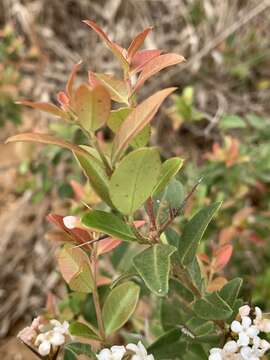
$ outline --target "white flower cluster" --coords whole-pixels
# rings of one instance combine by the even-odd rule
[[[122,360],[125,355],[130,354],[129,360],[134,360],[155,360],[154,359],[153,355],[149,355],[148,356],[147,351],[142,343],[143,342],[138,342],[138,344],[133,344],[131,343],[125,346],[112,346],[110,349],[106,348],[102,349],[99,354],[96,355],[98,360]]]
[[[234,320],[231,325],[232,339],[225,344],[223,348],[211,348],[210,353],[209,360],[258,360],[263,357],[266,352],[270,349],[270,343],[264,339],[260,339],[259,335],[261,332],[268,333],[270,332],[270,320],[264,318],[261,309],[257,307],[255,309],[255,314],[251,316],[251,309],[247,304],[239,308],[240,321]]]
[[[46,323],[41,317],[39,317],[34,319],[30,327],[25,328],[19,332],[18,337],[25,343],[31,347],[35,348],[41,356],[46,356],[57,349],[60,346],[64,344],[69,337],[69,324],[66,320],[62,324],[57,320],[53,319]]]

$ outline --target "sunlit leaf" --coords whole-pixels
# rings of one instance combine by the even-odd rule
[[[36,109],[58,116],[58,117],[67,118],[67,116],[65,112],[57,106],[50,103],[40,102],[33,102],[25,100],[22,100],[17,102],[19,104],[25,105],[30,107]]]
[[[122,80],[117,79],[112,75],[105,74],[95,73],[96,78],[99,80],[109,93],[112,99],[113,100],[120,103],[124,103],[128,104],[128,100],[129,96],[127,87],[125,82]]]
[[[152,49],[148,50],[142,50],[137,52],[134,56],[131,63],[132,67],[131,66],[130,74],[135,74],[143,70],[144,66],[152,59],[159,56],[161,53],[161,51],[157,49]]]
[[[109,116],[111,107],[109,94],[103,86],[99,85],[91,89],[88,85],[82,83],[76,91],[74,97],[74,109],[78,117],[77,121],[85,130],[90,131],[94,131],[96,130],[105,124]]]
[[[111,41],[107,35],[94,21],[88,20],[84,20],[83,22],[93,29],[101,38],[101,39],[105,41],[106,44],[111,50],[114,54],[120,61],[122,64],[124,68],[128,68],[128,62],[124,55],[123,54],[123,49],[118,45]]]
[[[140,47],[141,47],[149,33],[152,29],[152,27],[147,27],[147,28],[135,36],[135,37],[132,41],[127,51],[128,60],[131,61],[133,57]]]
[[[90,156],[90,154],[80,147],[67,141],[57,138],[54,136],[49,134],[41,133],[21,133],[23,134],[19,134],[9,137],[6,141],[6,143],[17,142],[34,142],[46,144],[51,145],[55,145],[70,150],[76,154],[80,154],[86,156]]]
[[[143,85],[145,81],[163,69],[170,66],[175,65],[184,61],[185,60],[183,56],[177,54],[169,53],[168,54],[164,54],[154,58],[147,63],[144,67],[140,75],[134,88],[134,91],[136,91]]]
[[[158,150],[154,148],[141,148],[130,153],[121,161],[111,177],[109,189],[111,199],[115,207],[124,214],[133,214],[147,199],[151,194],[156,183],[160,172],[161,164]]]
[[[153,118],[157,112],[162,103],[176,88],[168,88],[160,91],[151,96],[144,101],[140,104],[130,113],[121,126],[114,140],[113,147],[112,155],[114,163],[120,157],[123,151],[127,148],[129,144],[134,138]]]
[[[64,279],[69,285],[72,290],[80,292],[89,293],[92,291],[94,284],[92,275],[90,262],[88,257],[84,251],[79,248],[75,248],[73,245],[67,244],[62,248],[61,248],[57,256],[59,267],[62,275]]]
[[[72,336],[77,336],[86,338],[90,339],[99,340],[99,336],[87,325],[83,323],[76,321],[72,323],[71,323],[69,327],[69,331]]]
[[[135,310],[139,297],[140,290],[139,286],[132,282],[128,281],[112,289],[105,301],[102,311],[102,315],[105,327],[105,331],[108,336],[123,326],[129,319]]]

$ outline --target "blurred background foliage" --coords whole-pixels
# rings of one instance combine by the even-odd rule
[[[269,29],[270,1],[242,0],[172,0],[168,1],[128,0],[63,0],[1,0],[0,5],[0,123],[2,143],[10,134],[28,130],[49,131],[74,142],[82,143],[83,135],[77,127],[65,124],[43,113],[19,107],[14,102],[22,97],[37,101],[56,101],[55,94],[62,89],[73,64],[82,58],[83,64],[80,76],[86,76],[86,69],[117,73],[117,64],[94,34],[81,23],[81,19],[90,18],[98,22],[119,43],[127,45],[134,34],[150,24],[156,29],[146,40],[146,47],[164,49],[184,55],[187,60],[185,64],[163,73],[145,86],[145,96],[164,84],[179,86],[178,91],[165,105],[155,121],[152,142],[160,147],[163,159],[173,155],[185,158],[185,163],[179,175],[180,186],[174,184],[165,198],[167,202],[179,200],[201,179],[201,183],[189,201],[182,216],[187,218],[202,206],[216,200],[223,200],[223,206],[201,246],[200,260],[207,276],[219,278],[240,275],[245,278],[244,296],[265,309],[270,308],[270,240],[269,235],[270,221],[270,62],[269,58],[270,46]],[[42,307],[49,291],[60,295],[63,291],[53,258],[53,245],[50,234],[45,236],[49,227],[46,216],[50,211],[64,215],[79,212],[85,203],[92,205],[100,202],[91,191],[76,163],[68,152],[50,146],[44,147],[22,144],[5,146],[0,144],[0,225],[2,232],[0,247],[0,303],[5,305],[0,307],[0,338],[12,333],[20,322],[28,321],[36,311]],[[229,245],[234,248],[228,267],[222,266],[214,273],[211,269],[220,248]],[[112,263],[115,273],[128,258],[131,250],[123,246],[113,254]],[[92,306],[83,299],[71,298],[61,305],[64,312],[71,311],[71,318],[78,310],[78,306]],[[99,133],[105,143],[110,141],[112,135],[108,128]],[[138,318],[148,311],[146,305]],[[176,222],[175,231],[181,231]],[[158,326],[152,332],[158,334]]]

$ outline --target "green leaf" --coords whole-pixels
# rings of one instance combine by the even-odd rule
[[[109,94],[103,86],[99,85],[95,86],[94,88],[90,88],[87,84],[81,84],[75,93],[74,102],[74,109],[78,117],[77,122],[87,131],[94,131],[96,130],[105,124],[109,116],[111,107],[110,98]]]
[[[167,160],[163,163],[162,163],[160,176],[159,177],[158,182],[155,187],[153,193],[154,195],[162,191],[173,177],[175,176],[182,166],[183,164],[183,159],[176,157]]]
[[[64,360],[77,360],[78,356],[81,355],[85,355],[92,359],[95,359],[96,357],[94,353],[92,352],[91,347],[89,344],[86,344],[78,342],[73,342],[66,344],[64,347]]]
[[[220,297],[225,301],[232,307],[234,307],[235,301],[236,301],[239,294],[240,289],[242,285],[243,280],[239,278],[235,278],[227,283],[219,292]]]
[[[203,298],[197,300],[194,304],[193,308],[197,315],[199,317],[203,319],[210,320],[223,320],[231,316],[232,312],[232,308],[222,299],[218,293],[214,292],[215,293],[208,294]]]
[[[74,154],[77,160],[84,171],[85,174],[88,179],[90,184],[98,196],[106,203],[111,207],[113,207],[109,194],[109,181],[104,164],[101,162],[96,151],[90,147],[81,145],[80,147],[87,151],[91,156],[84,155],[80,154]]]
[[[93,331],[90,327],[83,323],[79,322],[76,321],[76,322],[71,323],[69,327],[69,331],[71,335],[76,336],[87,338],[89,339],[100,340],[100,339],[96,332]]]
[[[129,319],[135,310],[139,297],[140,290],[139,286],[132,282],[128,281],[116,287],[110,292],[105,301],[102,311],[102,315],[105,327],[106,336],[111,334],[123,326]]]
[[[129,108],[125,107],[116,110],[112,110],[109,118],[107,124],[114,133],[117,133],[121,126],[124,121],[131,112],[133,108]],[[146,127],[136,135],[130,144],[133,148],[137,148],[145,146],[148,142],[151,134],[151,129],[150,125],[146,125]]]
[[[109,189],[111,199],[116,208],[124,214],[133,214],[147,199],[151,194],[159,176],[161,166],[159,154],[157,148],[141,148],[130,153],[121,161],[111,177]]]
[[[144,281],[147,287],[154,293],[158,296],[165,296],[168,291],[168,286],[170,266],[170,257],[176,250],[175,246],[167,245],[156,244],[140,253],[133,259],[134,265],[136,269]]]
[[[72,290],[85,293],[91,293],[93,288],[94,284],[92,274],[91,267],[89,259],[85,252],[79,248],[75,248],[73,244],[66,244],[59,252],[57,256],[59,267],[62,275],[64,279]]]
[[[219,122],[219,127],[224,130],[234,129],[239,128],[246,128],[246,124],[244,120],[240,117],[236,115],[226,115],[222,117]]]
[[[197,248],[208,225],[214,215],[221,205],[221,202],[217,202],[201,210],[193,216],[189,222],[185,225],[183,232],[179,245],[178,251],[180,258],[182,264],[186,266],[192,262],[196,254]]]
[[[122,80],[117,79],[113,76],[108,74],[96,73],[95,74],[95,75],[109,93],[112,99],[113,100],[117,102],[122,103],[129,104],[128,100],[129,96],[127,87],[126,83]]]
[[[92,229],[112,236],[118,239],[126,241],[136,241],[136,237],[131,228],[119,217],[113,214],[106,212],[98,210],[94,210],[84,215],[81,219],[82,224]]]
[[[147,351],[149,355],[152,354],[155,358],[156,359],[168,359],[175,358],[179,353],[179,338],[180,340],[182,334],[180,329],[172,329],[167,332],[160,337],[153,343],[148,347]]]
[[[133,110],[124,121],[116,135],[113,143],[112,156],[113,163],[115,163],[120,157],[129,144],[140,131],[142,131],[147,124],[149,124],[157,112],[162,103],[176,88],[167,88],[159,91],[145,100],[141,103],[135,108]]]

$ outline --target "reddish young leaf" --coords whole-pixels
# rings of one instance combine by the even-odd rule
[[[61,106],[62,105],[63,107],[67,107],[70,103],[70,99],[69,98],[64,91],[60,91],[57,95],[57,99]]]
[[[210,260],[207,254],[203,253],[198,253],[200,254],[197,254],[198,259],[203,262],[207,264],[211,263],[210,262]]]
[[[76,181],[71,179],[70,184],[75,195],[77,200],[79,201],[83,200],[85,196],[85,192],[83,186]]]
[[[130,62],[135,54],[142,45],[144,42],[149,33],[153,28],[152,27],[148,27],[138,34],[135,37],[132,41],[127,51],[128,61]]]
[[[55,145],[68,149],[77,154],[80,154],[86,156],[91,156],[89,153],[80,147],[67,141],[60,139],[57,138],[51,135],[42,133],[21,133],[23,134],[19,134],[9,137],[6,141],[6,143],[17,142],[34,142],[46,144]]]
[[[220,271],[226,266],[230,259],[232,255],[233,251],[233,247],[231,244],[227,244],[217,250],[214,255],[215,255],[215,259],[214,268],[215,272],[219,272]]]
[[[98,250],[97,254],[100,255],[106,254],[107,253],[111,251],[117,247],[122,243],[122,240],[117,239],[110,237],[108,237],[98,242]]]
[[[87,84],[81,84],[75,93],[74,100],[74,109],[78,117],[78,122],[85,130],[90,131],[94,131],[104,125],[109,117],[111,108],[111,103],[109,94],[106,89],[102,85],[98,85],[91,89]]]
[[[168,88],[157,92],[153,95],[148,98],[136,107],[125,120],[121,126],[114,140],[112,152],[112,156],[113,162],[117,161],[122,153],[128,146],[132,139],[151,121],[157,112],[162,103],[176,88]]]
[[[48,220],[62,230],[69,235],[74,242],[78,244],[82,244],[86,242],[88,242],[92,239],[88,231],[79,228],[69,229],[65,226],[63,220],[64,216],[59,215],[55,214],[49,214],[47,217]]]
[[[135,74],[143,70],[144,66],[151,60],[154,58],[158,57],[161,53],[161,51],[157,49],[149,49],[151,50],[146,50],[138,51],[134,56],[131,63],[131,67],[130,74]]]
[[[66,93],[70,100],[71,99],[72,101],[73,96],[73,92],[74,84],[77,74],[78,71],[82,63],[82,61],[81,61],[77,63],[73,66],[71,73],[67,82],[66,89]]]
[[[112,282],[110,278],[104,276],[98,275],[97,278],[97,286],[99,286],[111,284],[111,282]],[[87,359],[89,359],[88,357]]]
[[[66,113],[55,105],[49,103],[39,102],[33,102],[26,100],[22,100],[17,102],[19,104],[25,105],[30,107],[36,109],[58,116],[58,117],[67,118],[67,117]]]
[[[118,45],[111,41],[107,35],[94,21],[88,20],[84,20],[83,22],[91,28],[100,36],[102,40],[104,40],[107,45],[118,59],[120,60],[124,67],[124,68],[128,68],[128,62],[124,55],[124,49],[123,49]]]
[[[224,245],[232,241],[233,239],[237,234],[237,230],[235,226],[230,226],[225,228],[220,231],[218,239],[219,239],[219,243],[220,245]]]
[[[134,91],[138,90],[144,83],[145,81],[163,69],[170,66],[175,65],[184,61],[185,60],[183,56],[176,54],[170,53],[168,54],[161,55],[159,56],[154,58],[147,63],[144,67],[139,77],[135,86]]]

